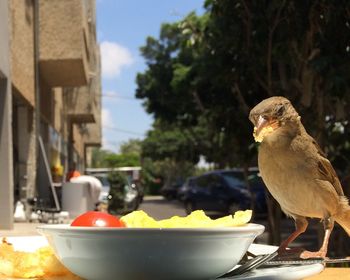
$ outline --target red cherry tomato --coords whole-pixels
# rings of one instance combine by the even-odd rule
[[[107,213],[95,211],[89,211],[77,217],[71,224],[71,226],[92,227],[125,227],[125,224],[120,220],[116,217]]]

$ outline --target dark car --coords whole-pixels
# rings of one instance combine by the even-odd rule
[[[247,177],[249,185],[250,186],[254,201],[254,208],[255,214],[262,215],[267,215],[266,191],[267,190],[265,185],[259,173],[257,168],[250,169]],[[241,178],[244,179],[244,176]],[[243,171],[241,174],[243,175]]]
[[[252,192],[248,191],[247,184],[243,171],[239,169],[236,170],[218,170],[207,173],[197,177],[190,177],[179,190],[179,197],[184,203],[186,212],[189,213],[197,209],[201,209],[205,211],[212,211],[224,213],[232,213],[238,210],[250,209],[252,206],[252,199],[255,199],[255,213],[266,212],[265,191],[263,183],[256,169],[250,169],[247,178]]]
[[[189,177],[179,188],[177,192],[177,199],[183,202],[185,201],[188,195],[188,193],[190,189],[193,186],[196,179],[196,177]]]
[[[181,186],[181,184],[179,183],[171,183],[173,184],[168,184],[163,186],[160,191],[161,195],[168,200],[172,200],[177,198],[177,194],[179,189]]]

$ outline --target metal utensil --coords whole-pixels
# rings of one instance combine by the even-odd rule
[[[272,266],[289,265],[305,265],[318,263],[325,264],[333,264],[346,263],[350,263],[350,258],[335,258],[331,259],[315,258],[310,258],[308,259],[300,259],[280,260],[270,260],[264,263],[263,266],[266,267]]]
[[[234,276],[241,275],[245,273],[263,265],[267,262],[270,261],[278,255],[277,251],[270,254],[259,255],[245,262],[245,263],[238,267],[219,277],[217,278],[224,278]]]
[[[278,256],[278,252],[276,251],[270,254],[256,255],[251,254],[253,257],[238,267],[219,277],[217,279],[223,278],[241,275],[259,267],[266,267],[264,268],[272,267],[287,266],[300,265],[304,265],[317,264],[317,263],[325,265],[327,264],[350,263],[350,257],[344,258],[335,258],[331,259],[327,258],[326,259],[320,258],[316,258],[302,259],[298,258],[290,259],[273,259]],[[251,253],[247,252],[249,256],[249,254]]]

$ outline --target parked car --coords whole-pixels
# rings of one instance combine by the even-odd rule
[[[177,192],[177,199],[183,202],[184,202],[186,198],[190,188],[194,185],[196,178],[197,177],[189,177],[179,188]]]
[[[100,180],[102,184],[102,188],[101,192],[99,196],[99,200],[100,202],[108,204],[108,197],[110,188],[110,184],[106,175],[104,174],[95,174],[94,176],[99,180]]]
[[[160,190],[161,195],[168,200],[170,200],[177,199],[178,195],[178,192],[180,188],[183,184],[183,180],[178,180],[178,181],[165,184],[163,186]]]
[[[184,184],[180,189],[178,193],[179,199],[183,201],[187,214],[197,209],[201,209],[205,211],[212,211],[224,213],[232,213],[238,210],[250,209],[252,200],[255,199],[255,213],[261,213],[266,212],[265,191],[264,186],[257,169],[250,169],[248,176],[249,183],[251,187],[252,193],[248,190],[243,170],[239,169],[235,169],[231,170],[217,170],[206,173],[200,176],[188,178]]]
[[[248,181],[253,195],[255,210],[254,208],[255,214],[262,215],[267,215],[267,210],[266,193],[267,189],[263,181],[257,168],[251,168],[253,169],[249,170],[248,177]],[[243,178],[241,179],[244,179],[244,175]]]

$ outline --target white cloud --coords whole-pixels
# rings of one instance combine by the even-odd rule
[[[134,59],[130,51],[126,48],[114,42],[107,41],[103,41],[100,45],[101,52],[101,56],[102,76],[105,78],[113,78],[118,77],[120,73],[122,68],[126,66],[129,66],[134,63]]]
[[[102,123],[102,127],[107,126],[113,126],[113,120],[111,112],[107,109],[105,109],[103,108],[101,112]]]
[[[107,137],[108,133],[108,128],[106,127],[113,127],[113,118],[111,113],[108,109],[102,108],[101,112],[102,130],[103,130],[102,137],[102,148],[108,150],[116,152],[116,143],[109,141],[109,138]]]
[[[103,91],[104,102],[108,103],[109,104],[115,104],[120,103],[121,100],[120,95],[118,92],[112,90],[108,90],[104,92]]]

